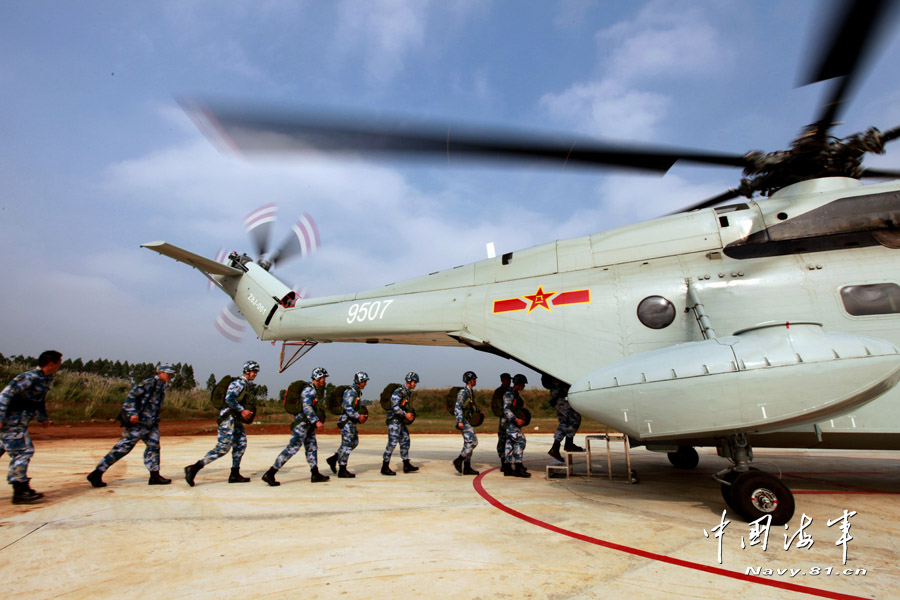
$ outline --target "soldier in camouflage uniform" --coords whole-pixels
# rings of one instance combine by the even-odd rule
[[[339,478],[355,478],[355,474],[348,471],[346,466],[351,452],[358,446],[359,441],[356,423],[364,423],[368,417],[358,412],[358,407],[361,400],[362,390],[366,387],[369,377],[365,372],[359,371],[354,376],[353,384],[345,390],[342,399],[342,408],[343,412],[339,418],[338,425],[341,431],[341,444],[337,452],[326,460],[333,473],[337,473]]]
[[[393,476],[397,473],[390,469],[390,460],[394,449],[399,443],[404,473],[416,472],[420,469],[413,465],[409,460],[410,437],[406,422],[412,420],[414,416],[409,409],[409,403],[410,392],[415,389],[420,380],[416,372],[410,372],[405,377],[406,386],[397,386],[390,399],[390,408],[386,416],[386,422],[388,426],[388,442],[383,457],[383,464],[381,470],[381,475]]]
[[[475,402],[474,386],[477,382],[477,375],[472,371],[468,371],[463,374],[463,381],[466,385],[458,392],[454,410],[454,414],[456,418],[456,428],[462,432],[463,440],[463,447],[459,456],[453,461],[453,465],[459,473],[466,475],[476,475],[480,473],[471,467],[471,457],[478,442],[474,428],[466,418],[466,406]]]
[[[246,448],[247,440],[242,420],[249,421],[254,413],[240,404],[239,398],[249,382],[253,381],[258,374],[260,367],[256,361],[248,361],[244,364],[242,377],[234,380],[228,387],[225,397],[225,407],[221,409],[218,419],[218,437],[216,446],[200,460],[193,464],[185,467],[185,478],[188,484],[193,487],[196,475],[204,466],[228,453],[230,448],[232,454],[232,466],[228,482],[233,483],[249,482],[250,479],[240,474],[240,464]]]
[[[560,451],[560,444],[565,440],[564,451],[569,452],[584,452],[583,448],[575,445],[573,438],[580,426],[582,418],[580,414],[572,408],[567,399],[569,386],[563,382],[556,380],[550,392],[550,404],[555,406],[557,414],[559,425],[554,435],[554,442],[548,454],[556,460],[563,461]]]
[[[166,384],[174,377],[175,371],[170,365],[160,365],[155,376],[147,379],[135,386],[125,400],[120,419],[125,428],[120,439],[113,448],[87,477],[93,487],[106,487],[106,483],[102,481],[103,474],[116,462],[125,456],[132,450],[140,439],[145,442],[144,463],[150,474],[148,485],[165,485],[171,483],[171,479],[163,477],[159,474],[160,448],[159,416],[165,396]]]
[[[506,417],[501,413],[498,426],[498,431],[497,454],[501,461],[501,470],[506,473]],[[492,398],[496,398],[499,395],[501,399],[507,392],[512,389],[511,384],[511,375],[505,372],[500,375],[501,384],[493,393]]]
[[[32,418],[36,418],[46,428],[50,423],[46,408],[45,401],[46,395],[52,383],[54,373],[60,368],[62,356],[58,351],[50,350],[42,353],[38,359],[38,367],[16,376],[0,393],[0,446],[9,454],[10,460],[7,479],[13,488],[12,504],[26,504],[35,502],[44,496],[34,490],[29,486],[30,479],[27,475],[28,465],[34,453],[34,446],[28,431],[28,426]]]
[[[272,467],[262,476],[262,480],[272,487],[281,485],[275,478],[277,471],[304,446],[308,463],[311,473],[311,482],[327,482],[331,477],[319,473],[317,466],[317,448],[316,431],[325,427],[316,414],[317,390],[324,388],[328,374],[324,368],[319,367],[312,369],[311,378],[311,384],[304,388],[301,394],[301,411],[297,416],[292,424],[292,434],[288,444],[276,459]]]
[[[519,394],[527,383],[527,378],[521,374],[517,374],[512,378],[513,388],[505,393],[503,399],[503,411],[506,424],[506,468],[503,475],[527,478],[531,476],[523,466],[523,455],[526,444],[526,440],[521,428],[525,422],[516,416],[514,409],[523,407],[523,403]]]

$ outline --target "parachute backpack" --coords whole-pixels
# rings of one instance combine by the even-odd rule
[[[211,398],[210,396],[211,405],[218,410],[224,409],[227,405],[225,400],[228,388],[230,385],[237,377],[225,375],[216,384],[211,392]]]
[[[334,387],[328,397],[326,403],[329,412],[334,415],[341,415],[343,412],[342,404],[343,396],[346,391],[351,386],[345,385]]]
[[[503,398],[506,388],[497,388],[493,393],[491,400],[491,410],[493,415],[499,417],[503,417]]]
[[[450,388],[449,387],[445,400],[445,408],[447,412],[451,415],[455,415],[455,409],[456,401],[458,394],[460,390],[464,389],[464,386],[455,386]]]
[[[298,380],[290,384],[285,393],[283,400],[283,406],[285,411],[289,414],[296,415],[302,412],[302,403],[301,399],[303,390],[309,385],[306,381]]]
[[[385,386],[380,395],[380,404],[383,410],[388,414],[391,408],[391,403],[390,401],[394,391],[402,385],[398,383],[390,383]]]

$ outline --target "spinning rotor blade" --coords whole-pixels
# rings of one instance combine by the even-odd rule
[[[861,175],[864,177],[881,178],[900,179],[900,171],[896,171],[877,169],[868,169],[868,168],[863,171]]]
[[[863,70],[866,58],[878,37],[896,4],[896,0],[847,0],[835,21],[835,25],[830,36],[822,36],[825,42],[812,65],[809,74],[802,80],[802,85],[838,78],[828,100],[823,106],[821,116],[815,121],[816,135],[824,137],[838,118],[845,102],[849,97],[853,84]]]
[[[272,263],[276,264],[299,254],[304,257],[315,252],[321,244],[317,226],[312,216],[304,212],[292,228],[292,232],[282,245],[272,257]]]
[[[456,125],[442,126],[435,123],[368,118],[319,113],[229,109],[198,104],[183,104],[208,136],[222,138],[227,147],[246,153],[320,152],[345,154],[362,153],[404,158],[526,161],[535,160],[562,166],[613,167],[665,172],[677,161],[744,168],[749,165],[743,156],[683,149],[642,147],[600,141],[596,139],[556,136],[534,133],[523,133]]]
[[[258,257],[267,254],[272,223],[274,222],[277,209],[277,203],[269,203],[259,207],[247,215],[244,219],[247,232],[254,241]]]

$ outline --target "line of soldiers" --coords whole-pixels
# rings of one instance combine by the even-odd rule
[[[40,355],[37,368],[18,375],[0,394],[0,455],[10,453],[8,480],[14,489],[12,503],[17,504],[33,503],[44,496],[30,488],[27,469],[35,448],[28,433],[28,425],[34,417],[45,427],[51,424],[44,404],[55,372],[61,367],[62,354],[52,349]],[[126,397],[118,419],[124,429],[121,437],[87,477],[93,487],[104,487],[103,474],[141,441],[145,444],[144,463],[150,474],[148,485],[168,485],[172,480],[160,475],[160,439],[159,422],[167,383],[176,375],[171,365],[160,365],[155,376],[138,383]],[[241,397],[248,384],[257,377],[260,367],[256,361],[247,361],[243,367],[243,374],[229,384],[218,418],[217,444],[203,458],[184,468],[185,480],[192,487],[201,468],[232,451],[232,463],[228,483],[243,483],[251,480],[240,473],[240,465],[247,446],[244,424],[251,422],[255,413],[241,403]],[[261,479],[272,487],[280,485],[274,475],[304,446],[313,483],[329,481],[330,477],[319,472],[317,464],[318,448],[315,433],[324,426],[317,414],[318,391],[324,389],[328,375],[324,368],[318,367],[312,371],[310,384],[301,391],[300,411],[292,424],[290,441]],[[528,382],[522,373],[511,378],[504,372],[498,392],[503,393],[503,405],[498,432],[498,451],[504,476],[531,477],[522,461],[526,440],[521,428],[525,424],[519,414],[524,405],[519,393]],[[388,440],[383,456],[381,475],[396,476],[389,463],[394,450],[399,444],[404,474],[419,471],[409,459],[410,437],[407,425],[415,417],[409,402],[411,393],[420,381],[418,374],[410,372],[392,394],[387,412]],[[352,478],[356,475],[347,469],[349,455],[358,445],[357,423],[366,423],[367,413],[359,402],[370,376],[360,370],[343,395],[338,426],[341,430],[341,446],[326,462],[338,478]],[[454,409],[457,429],[463,434],[463,448],[453,463],[455,469],[462,475],[479,475],[471,465],[471,457],[478,442],[472,420],[477,411],[474,389],[478,376],[472,371],[465,371]],[[554,388],[560,424],[550,454],[557,459],[562,438],[566,440],[565,451],[581,451],[571,442],[581,418],[565,401],[565,389]]]

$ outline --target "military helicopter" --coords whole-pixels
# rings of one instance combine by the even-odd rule
[[[678,161],[744,169],[744,177],[736,187],[675,214],[582,237],[555,241],[375,289],[335,296],[298,301],[294,292],[248,255],[232,253],[224,265],[162,241],[142,246],[197,268],[235,301],[260,340],[283,340],[282,371],[318,343],[345,342],[468,347],[509,358],[570,386],[570,402],[579,412],[629,435],[632,444],[666,452],[675,467],[692,468],[698,464],[697,446],[713,446],[731,464],[714,476],[728,505],[748,520],[770,517],[772,524],[785,524],[794,514],[794,497],[778,476],[753,468],[753,446],[900,449],[900,254],[900,181],[862,185],[861,177],[900,178],[900,172],[866,169],[861,164],[866,153],[884,153],[884,145],[900,136],[900,127],[882,132],[874,128],[839,140],[830,135],[874,34],[891,3],[850,1],[808,82],[833,80],[834,86],[818,117],[784,151],[738,155],[660,148],[638,148],[585,139],[570,140],[465,128],[458,130],[418,123],[326,117],[320,113],[274,114],[185,102],[185,107],[207,133],[246,153],[298,151],[369,153],[390,156],[548,161],[664,172]]]

